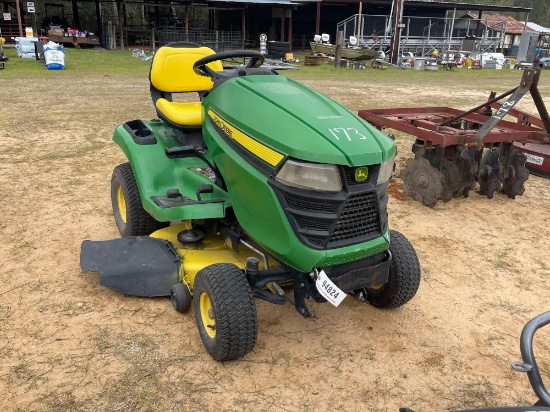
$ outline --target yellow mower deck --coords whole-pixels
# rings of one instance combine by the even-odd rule
[[[232,249],[227,247],[222,237],[214,234],[207,234],[202,241],[194,244],[183,244],[176,239],[178,233],[188,227],[184,224],[170,226],[155,232],[149,235],[154,238],[169,240],[174,246],[179,254],[182,258],[182,265],[180,271],[180,277],[192,290],[196,274],[203,268],[212,264],[221,263],[228,263],[233,264],[241,269],[245,269],[247,257],[257,257],[260,261],[260,269],[264,269],[262,257],[251,250],[242,245],[241,252],[237,252]],[[277,267],[278,265],[271,260],[267,264]]]

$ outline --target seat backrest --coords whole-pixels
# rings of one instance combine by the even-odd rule
[[[158,49],[154,56],[151,66],[150,74],[149,78],[152,86],[159,91],[170,93],[175,93],[196,92],[209,90],[214,86],[209,76],[203,76],[196,74],[193,70],[193,64],[201,58],[215,53],[213,50],[207,47],[189,43],[180,42],[178,43],[170,43]],[[207,65],[217,72],[223,69],[221,61],[217,61]]]

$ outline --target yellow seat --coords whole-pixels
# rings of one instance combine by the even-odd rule
[[[193,70],[193,64],[202,57],[214,54],[212,49],[192,43],[182,42],[168,44],[162,47],[155,53],[152,63],[149,77],[150,81],[151,96],[159,118],[174,127],[184,129],[190,129],[199,128],[202,124],[200,99],[203,93],[209,90],[214,86],[210,78],[196,74]],[[198,93],[199,101],[173,101],[172,93]],[[207,64],[212,70],[219,71],[223,69],[221,61]]]

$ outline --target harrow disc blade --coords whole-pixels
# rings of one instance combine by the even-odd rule
[[[465,197],[469,197],[469,191],[475,188],[476,179],[477,175],[478,165],[476,158],[476,150],[472,148],[463,147],[461,151],[460,157],[461,169],[463,173],[463,179],[464,186],[461,194]]]
[[[478,176],[478,180],[480,187],[480,192],[485,195],[490,199],[493,197],[494,192],[498,191],[501,183],[501,176],[499,162],[500,153],[497,151],[488,151],[482,159],[480,163],[480,167]]]
[[[461,170],[458,164],[457,159],[452,160],[448,159],[442,159],[441,167],[442,181],[442,191],[441,198],[444,202],[448,202],[454,197],[456,197],[458,192],[462,193],[461,187],[462,185],[462,175]]]
[[[442,175],[437,169],[432,166],[426,158],[420,157],[416,159],[407,159],[405,168],[402,169],[400,176],[404,183],[404,191],[406,195],[416,200],[429,207],[435,207],[437,202],[441,197],[443,191],[442,180]]]
[[[525,189],[524,182],[529,178],[529,171],[525,166],[526,158],[526,154],[519,154],[518,151],[514,150],[509,157],[508,164],[503,177],[503,192],[509,197],[513,199],[518,195],[522,195]]]
[[[468,197],[470,189],[475,181],[475,177],[477,166],[474,156],[474,150],[459,146],[457,149],[457,155],[450,158],[442,158],[441,169],[443,177],[443,192],[440,198],[446,202],[454,198],[462,196]]]

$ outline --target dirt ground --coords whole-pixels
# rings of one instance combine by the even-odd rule
[[[532,404],[535,400],[526,375],[511,371],[510,363],[520,359],[519,336],[523,325],[534,316],[549,309],[550,263],[550,181],[532,175],[527,182],[525,194],[513,200],[500,193],[490,200],[474,192],[466,199],[454,199],[430,209],[400,195],[401,179],[394,178],[389,206],[391,228],[403,232],[416,248],[422,268],[422,281],[415,299],[397,310],[380,310],[347,297],[340,307],[312,304],[319,320],[302,319],[291,305],[275,306],[258,300],[259,336],[254,351],[236,362],[215,363],[202,347],[192,310],[183,316],[173,310],[168,298],[148,299],[124,296],[99,285],[98,274],[81,272],[78,259],[83,239],[103,240],[119,237],[111,212],[109,185],[112,168],[126,159],[111,139],[113,127],[129,119],[154,117],[145,74],[139,79],[104,74],[76,79],[65,73],[62,83],[53,76],[30,85],[28,79],[18,78],[2,85],[0,131],[0,409],[24,411],[96,410],[101,411],[159,410],[227,411],[238,410],[273,411],[394,411],[406,406],[421,412],[488,406]],[[335,78],[304,82],[355,109],[380,106],[427,106],[444,99],[451,106],[465,108],[486,97],[492,86],[503,92],[517,84],[518,77],[487,78],[466,90],[449,93],[449,79],[423,87],[412,87],[406,72],[381,88],[379,81],[369,81],[370,73],[362,73],[355,83]],[[550,375],[550,330],[542,330],[535,347],[544,374]],[[398,170],[410,154],[411,139],[398,133]],[[541,86],[544,98],[550,94],[549,75]]]

